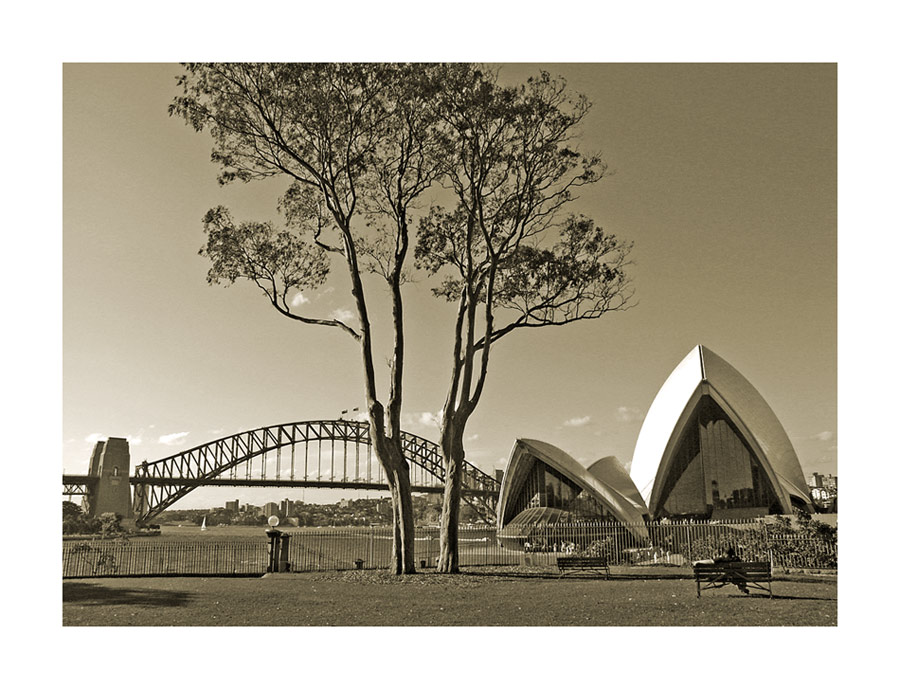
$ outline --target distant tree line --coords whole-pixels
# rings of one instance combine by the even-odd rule
[[[367,526],[390,525],[392,519],[390,498],[349,500],[344,504],[309,504],[297,501],[293,503],[291,513],[285,516],[296,519],[296,526]],[[266,526],[267,518],[261,508],[245,504],[241,510],[235,511],[221,507],[211,508],[166,510],[155,518],[157,524],[187,523],[201,525],[205,517],[208,526],[225,525]],[[97,517],[91,517],[75,502],[63,501],[63,535],[113,535],[125,532],[121,524],[121,515],[106,513]],[[438,525],[441,515],[441,505],[424,497],[414,495],[412,501],[417,523],[424,525]],[[466,505],[462,509],[463,522],[474,522],[478,520],[478,514]]]
[[[391,525],[392,519],[390,498],[349,500],[344,504],[311,504],[294,501],[290,514],[280,516],[296,520],[296,526],[364,526]],[[154,520],[160,524],[185,523],[200,525],[205,518],[207,526],[228,525],[266,526],[267,518],[260,507],[244,505],[241,510],[236,511],[220,507],[204,509],[166,510]],[[441,504],[420,496],[413,496],[412,504],[417,524],[423,525],[438,525],[441,517]],[[478,514],[465,504],[461,512],[464,523],[478,521]]]

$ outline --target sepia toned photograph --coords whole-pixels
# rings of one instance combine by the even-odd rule
[[[574,683],[616,686],[882,685],[892,676],[892,470],[898,375],[895,295],[896,23],[886,3],[563,3],[234,3],[89,1],[8,6],[3,59],[6,215],[2,279],[5,496],[6,683],[75,688],[318,686],[543,688]],[[838,576],[838,474],[843,512]]]
[[[833,7],[808,3],[452,3],[173,3],[126,5],[90,0],[82,4],[10,6],[3,67],[8,241],[3,279],[6,496],[7,682],[82,687],[317,685],[335,687],[619,685],[873,684],[891,677],[893,604],[883,579],[893,561],[890,485],[897,377],[894,295],[894,21],[879,2]],[[838,577],[838,473],[842,477],[841,572]],[[62,553],[43,541],[58,537],[62,477]]]
[[[63,230],[62,235],[62,625],[66,627],[831,627],[837,626],[838,404],[837,64],[831,62],[589,63],[590,62],[67,62],[62,65]]]

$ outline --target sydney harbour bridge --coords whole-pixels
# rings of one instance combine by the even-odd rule
[[[126,510],[132,513],[138,526],[144,525],[196,488],[203,486],[296,487],[341,489],[388,490],[383,470],[372,451],[368,423],[341,419],[285,423],[239,432],[154,461],[144,461],[130,471],[127,443],[122,439],[114,439],[96,445],[87,475],[63,475],[63,495],[84,495],[92,512],[123,511],[115,508],[123,504]],[[444,470],[439,447],[436,443],[403,431],[401,437],[404,454],[409,464],[413,493],[437,493],[443,490]],[[470,463],[464,462],[461,497],[486,522],[493,523],[500,484],[498,480]],[[123,445],[124,451],[112,452],[114,440]]]

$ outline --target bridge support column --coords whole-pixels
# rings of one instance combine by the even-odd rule
[[[140,482],[136,482],[133,487],[133,513],[137,526],[146,526],[144,522],[150,510],[149,487],[145,484]]]
[[[89,474],[98,477],[96,484],[89,490],[85,500],[88,516],[97,517],[105,513],[115,513],[121,516],[123,526],[133,529],[135,525],[132,505],[129,474],[130,470],[130,452],[126,438],[111,438],[96,443],[91,456]]]

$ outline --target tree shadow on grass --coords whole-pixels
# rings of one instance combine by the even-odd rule
[[[731,599],[778,600],[795,600],[799,601],[803,600],[816,601],[837,601],[837,596],[806,596],[780,595],[774,592],[770,598],[768,591],[758,592],[755,591],[748,594],[730,592],[723,596],[720,593],[720,597],[726,597]],[[707,598],[711,597],[707,594]]]
[[[693,579],[689,574],[673,572],[630,572],[626,573],[618,572],[611,572],[608,578],[603,574],[587,572],[567,572],[564,576],[556,571],[542,571],[498,572],[470,570],[464,570],[465,575],[496,578],[549,580],[606,581],[622,580],[631,581],[682,580]]]
[[[772,600],[805,600],[828,601],[837,601],[837,598],[832,596],[796,596],[772,594]],[[765,598],[769,598],[768,594],[752,594],[749,596],[744,596],[742,597]]]
[[[150,589],[127,589],[111,588],[100,585],[78,582],[63,582],[63,602],[85,605],[138,605],[164,607],[177,607],[186,605],[192,597],[191,593],[175,591],[162,591]]]
[[[662,581],[660,580],[690,582],[693,587],[694,577],[688,572],[660,571],[646,572],[611,572],[609,579],[602,574],[598,575],[587,573],[568,573],[562,577],[558,572],[548,571],[508,571],[504,572],[490,571],[465,570],[464,574],[475,577],[514,580],[549,580],[570,581]],[[836,596],[800,596],[780,595],[773,593],[772,600],[803,600],[836,601]],[[768,592],[759,592],[755,591],[748,594],[736,593],[728,596],[734,598],[769,598]]]
[[[560,577],[558,573],[542,572],[517,572],[511,571],[507,572],[483,571],[464,569],[461,573],[467,576],[497,579],[533,579],[554,580]]]

